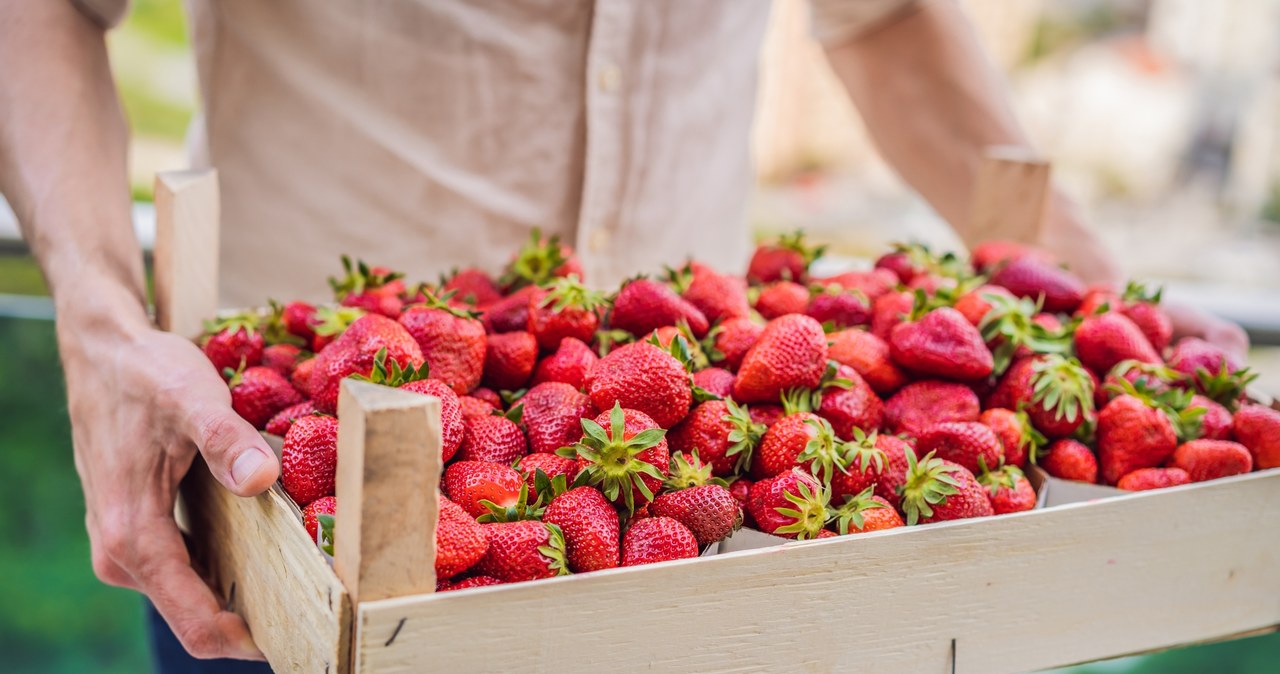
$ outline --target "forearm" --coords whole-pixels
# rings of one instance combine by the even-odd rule
[[[68,1],[30,3],[19,0],[0,0],[0,62],[11,64],[0,81],[0,189],[16,212],[24,237],[45,273],[62,323],[83,323],[84,328],[127,331],[146,326],[144,279],[140,251],[131,225],[126,163],[127,132],[111,76],[102,29],[79,14]]]

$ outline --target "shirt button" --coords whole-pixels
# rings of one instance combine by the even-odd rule
[[[589,235],[588,245],[592,253],[599,253],[606,249],[609,245],[609,240],[610,236],[608,231],[601,226],[592,230]]]
[[[621,88],[622,73],[620,68],[616,64],[608,63],[599,68],[598,75],[598,86],[603,92],[610,93],[616,92]]]

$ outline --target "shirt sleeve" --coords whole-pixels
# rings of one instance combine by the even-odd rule
[[[916,3],[917,0],[810,0],[813,36],[825,46],[833,46],[850,40],[883,23]]]
[[[104,29],[113,28],[119,24],[127,14],[130,6],[130,0],[69,0],[73,6],[88,18]]]

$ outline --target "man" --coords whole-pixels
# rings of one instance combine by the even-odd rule
[[[560,234],[578,248],[587,276],[599,284],[691,254],[725,269],[740,269],[748,251],[743,209],[751,181],[747,141],[755,90],[757,53],[770,6],[750,0],[576,0],[313,2],[302,0],[191,0],[189,4],[205,108],[196,136],[198,161],[219,167],[223,197],[222,302],[245,306],[268,296],[307,297],[319,289],[298,284],[323,276],[339,252],[350,251],[420,275],[465,262],[496,268],[533,227]],[[141,256],[131,228],[125,168],[126,132],[111,79],[102,34],[124,14],[124,0],[0,1],[0,187],[13,205],[55,297],[78,471],[85,491],[94,570],[103,581],[145,592],[188,651],[198,657],[260,658],[242,620],[224,610],[193,569],[171,515],[176,485],[199,450],[219,481],[239,496],[257,494],[274,482],[280,466],[254,429],[231,412],[227,388],[193,344],[154,330],[147,318]],[[954,226],[963,232],[983,147],[1028,143],[955,0],[814,0],[815,27],[837,72],[890,163]],[[1090,281],[1114,280],[1115,264],[1060,194],[1052,204],[1043,241]],[[1240,349],[1245,342],[1237,327],[1183,311],[1178,326]]]

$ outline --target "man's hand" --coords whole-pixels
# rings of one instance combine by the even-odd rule
[[[75,460],[85,493],[93,569],[102,582],[145,592],[192,656],[262,659],[241,617],[222,609],[218,599],[194,569],[173,516],[177,488],[199,450],[214,476],[228,489],[242,496],[256,495],[274,483],[279,471],[278,461],[257,431],[231,410],[229,390],[200,350],[185,339],[138,324],[117,329],[100,323],[80,324],[71,316],[58,327],[66,371]]]

